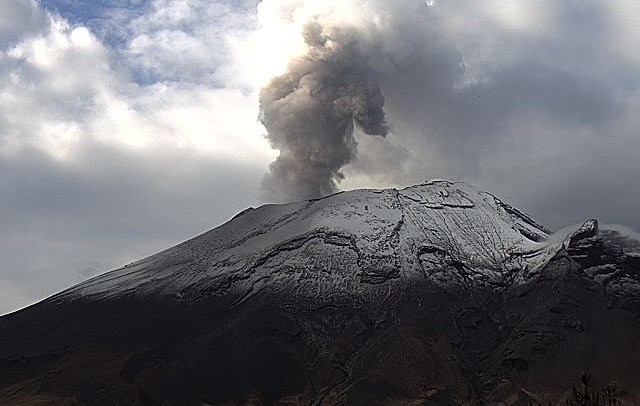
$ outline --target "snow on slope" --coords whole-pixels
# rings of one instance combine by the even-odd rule
[[[55,296],[50,300],[67,300],[86,296],[98,300],[127,295],[165,295],[180,300],[194,300],[207,295],[233,294],[238,297],[237,305],[263,289],[286,295],[301,295],[317,298],[377,295],[408,284],[416,278],[425,278],[441,284],[474,284],[501,286],[524,278],[552,256],[555,248],[546,243],[550,232],[528,216],[491,195],[466,184],[437,180],[400,190],[358,190],[340,193],[316,200],[282,205],[270,205],[245,210],[224,225],[172,248],[122,268],[91,279]]]

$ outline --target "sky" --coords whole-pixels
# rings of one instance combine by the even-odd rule
[[[437,178],[465,181],[492,192],[555,230],[593,217],[640,231],[637,207],[640,197],[640,4],[635,0],[600,1],[596,0],[430,0],[217,0],[4,0],[0,17],[0,314],[24,307],[90,277],[124,265],[220,225],[242,209],[272,201],[285,201],[320,193],[366,187],[402,187]],[[322,94],[345,109],[329,112],[345,133],[337,141],[326,132],[316,113],[328,111],[309,95]],[[317,132],[289,131],[300,121]],[[319,158],[319,170],[309,170],[308,157]],[[308,179],[320,185],[309,192]]]

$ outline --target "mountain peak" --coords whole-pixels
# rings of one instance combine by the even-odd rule
[[[195,297],[223,286],[235,290],[242,297],[255,293],[262,286],[274,283],[281,289],[288,287],[302,294],[303,282],[324,274],[324,289],[333,292],[349,292],[357,286],[381,284],[393,279],[407,280],[417,277],[431,277],[446,283],[459,283],[464,273],[468,283],[505,283],[502,279],[516,269],[527,271],[539,264],[529,254],[541,250],[550,231],[525,214],[488,193],[462,182],[433,180],[403,189],[368,189],[343,192],[319,199],[280,205],[268,205],[243,211],[224,225],[168,250],[88,281],[58,295],[56,300],[83,296],[110,297],[117,295],[161,295],[183,298],[187,295]],[[465,264],[465,269],[451,273],[451,264]]]
[[[640,372],[637,340],[640,330],[640,241],[590,221],[554,235],[526,214],[486,192],[464,183],[436,180],[403,189],[353,190],[309,201],[247,209],[223,225],[172,248],[80,284],[25,310],[0,318],[0,404],[184,405],[223,404],[355,405],[372,404],[399,405],[560,404],[582,371],[592,370],[606,381],[618,381],[631,405],[640,403],[636,379]]]

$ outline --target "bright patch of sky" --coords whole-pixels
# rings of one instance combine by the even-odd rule
[[[93,33],[107,44],[114,47],[124,47],[128,41],[128,31],[130,22],[144,15],[149,4],[148,0],[41,0],[41,5],[46,9],[60,15],[74,25],[83,25],[91,29]]]
[[[131,0],[92,1],[84,0],[43,0],[41,4],[47,9],[60,15],[72,24],[86,26],[106,46],[119,56],[115,63],[130,70],[135,82],[145,85],[168,81],[185,81],[203,83],[227,88],[226,78],[217,75],[216,71],[231,63],[230,43],[255,28],[255,0],[214,2],[182,0],[157,0],[153,1]]]

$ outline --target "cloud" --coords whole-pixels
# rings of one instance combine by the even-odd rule
[[[264,131],[257,120],[258,97],[237,85],[222,86],[209,80],[200,80],[193,70],[161,78],[150,70],[153,81],[139,81],[139,70],[147,67],[131,56],[128,46],[116,49],[103,42],[90,29],[39,8],[36,3],[12,2],[8,11],[0,16],[0,27],[8,26],[8,18],[26,10],[35,15],[33,27],[10,28],[12,35],[0,43],[0,237],[2,269],[0,273],[0,290],[14,293],[0,296],[0,312],[5,312],[30,303],[89,277],[158,251],[219,224],[255,201],[256,190],[261,176],[274,154],[260,134]],[[194,67],[201,62],[191,60]]]
[[[122,266],[136,259],[152,254],[209,229],[232,217],[240,208],[255,204],[255,194],[264,166],[245,161],[213,160],[190,149],[157,148],[149,150],[126,150],[102,144],[85,145],[72,164],[66,164],[37,149],[26,149],[9,159],[0,160],[0,241],[0,261],[3,265],[0,275],[0,313],[23,306],[102,272]],[[2,294],[3,285],[11,295]]]
[[[636,30],[631,22],[640,9],[626,1],[617,6],[594,1],[541,2],[513,1],[436,1],[428,5],[421,1],[392,2],[383,0],[326,2],[263,0],[262,18],[277,26],[288,27],[302,39],[304,24],[318,19],[324,27],[347,27],[361,37],[364,49],[368,46],[376,52],[351,55],[363,71],[374,66],[374,77],[381,90],[391,132],[385,140],[358,136],[348,149],[351,163],[341,169],[343,187],[407,185],[435,177],[465,180],[496,192],[556,229],[594,215],[608,222],[622,222],[640,229],[634,202],[640,199],[635,179],[640,169],[634,156],[638,153],[637,134],[640,129],[635,119],[640,103]],[[275,145],[285,150],[281,160],[289,155],[284,145]],[[309,165],[293,172],[304,174]],[[328,142],[330,152],[335,144]],[[289,181],[290,175],[279,178]]]
[[[156,0],[150,4],[146,13],[132,20],[129,25],[129,39],[127,43],[124,56],[129,59],[139,78],[150,82],[165,81],[185,81],[214,84],[224,86],[225,73],[218,70],[231,63],[230,39],[251,29],[250,7],[255,5],[254,1],[222,2],[171,0]]]
[[[634,138],[639,129],[633,119],[640,105],[638,71],[630,60],[621,57],[608,45],[621,34],[619,26],[610,19],[611,8],[598,2],[540,2],[535,5],[539,10],[523,21],[504,14],[501,7],[487,7],[500,2],[436,2],[432,8],[442,40],[441,55],[415,46],[410,54],[419,55],[410,66],[401,67],[404,74],[383,82],[390,122],[411,154],[406,163],[413,170],[397,169],[399,183],[418,181],[422,177],[457,177],[496,192],[555,228],[594,216],[610,221],[624,222],[636,228],[640,227],[632,202],[640,197],[633,174],[640,169],[633,157],[638,151]],[[418,32],[409,35],[419,47],[427,39]],[[533,8],[530,2],[509,2],[509,7]],[[396,172],[395,167],[385,167],[385,171]]]
[[[47,29],[50,22],[50,19],[46,12],[39,8],[37,3],[33,0],[6,0],[3,4],[3,12],[0,21],[0,45],[4,46],[18,42],[24,38],[29,36],[36,35]]]
[[[279,153],[271,150],[258,119],[260,88],[272,77],[286,74],[288,60],[303,60],[307,50],[302,29],[315,19],[330,33],[344,28],[362,44],[362,72],[379,86],[390,131],[386,137],[372,137],[357,128],[346,144],[359,147],[341,162],[342,188],[404,186],[435,177],[465,180],[494,192],[555,229],[591,217],[640,229],[635,207],[640,200],[638,146],[640,102],[640,65],[636,2],[496,0],[408,1],[282,0],[244,1],[128,0],[8,0],[0,17],[0,260],[5,264],[0,274],[0,313],[24,305],[84,278],[149,254],[215,225],[257,200],[256,189],[264,172]]]
[[[233,86],[220,87],[191,81],[191,72],[175,81],[156,81],[152,83],[135,82],[135,67],[128,67],[113,61],[121,54],[106,47],[86,27],[70,25],[67,21],[55,16],[49,16],[49,24],[38,34],[15,44],[7,44],[0,66],[0,73],[6,78],[0,86],[3,107],[0,111],[0,142],[4,155],[25,146],[41,149],[61,159],[73,159],[74,151],[88,141],[128,147],[152,147],[158,145],[189,146],[212,155],[223,157],[245,154],[246,159],[265,160],[272,154],[267,143],[256,136],[263,130],[256,119],[257,101],[255,96]]]

